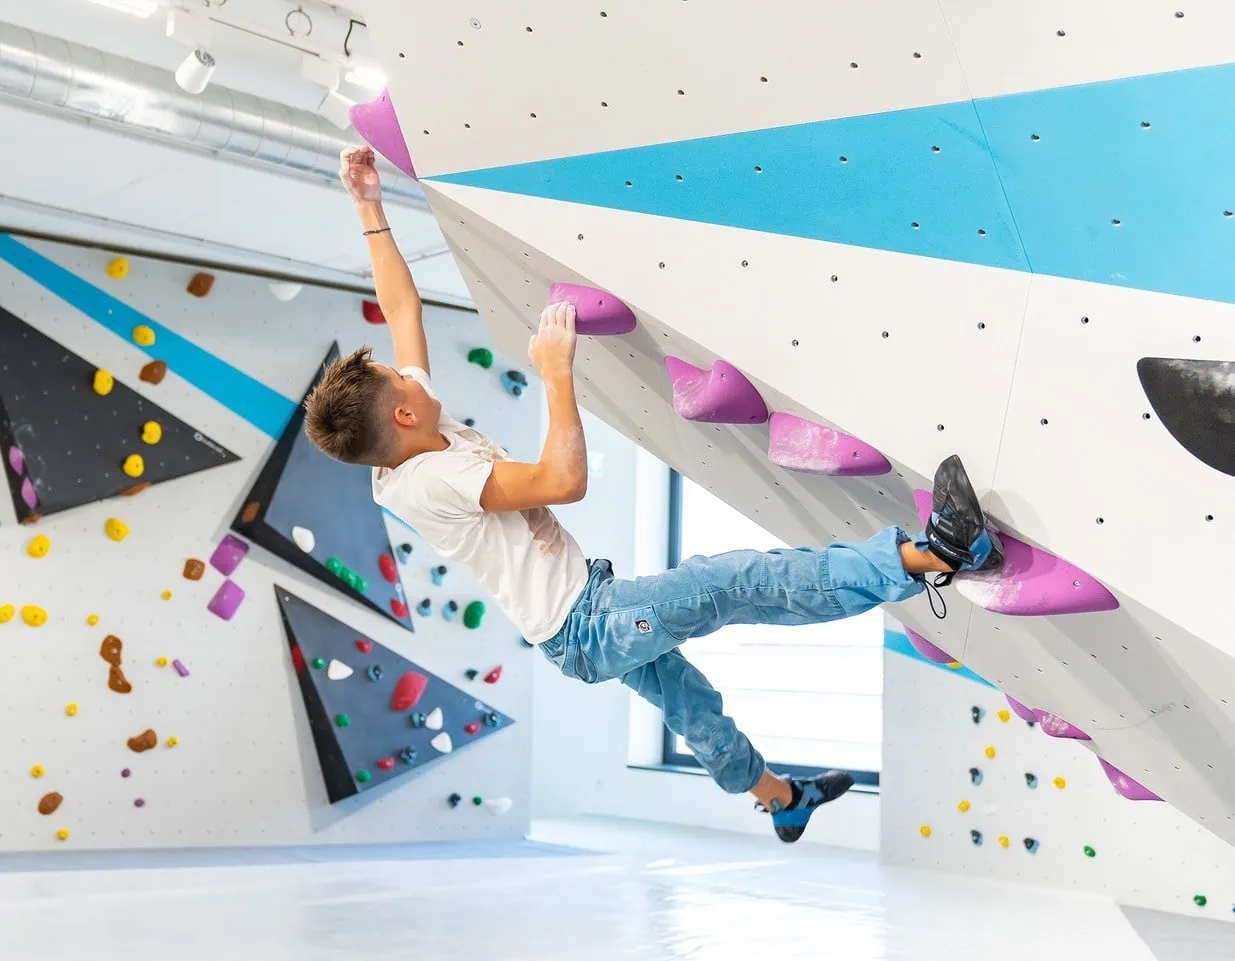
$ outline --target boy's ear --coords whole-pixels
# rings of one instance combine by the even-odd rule
[[[395,406],[393,414],[395,421],[399,426],[407,428],[413,428],[417,426],[418,420],[413,410],[408,406],[404,404],[399,404]]]

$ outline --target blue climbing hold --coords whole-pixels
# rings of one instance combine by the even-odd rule
[[[414,728],[424,728],[427,719],[425,714],[421,712],[415,712],[410,715],[409,720],[410,725]]]
[[[983,781],[983,774],[981,770],[975,767],[969,769],[969,773],[972,785],[980,785]]]
[[[435,586],[440,586],[447,572],[447,569],[445,565],[439,565],[431,569],[431,577],[432,581]]]
[[[1039,849],[1039,842],[1035,839],[1027,837],[1023,839],[1023,844],[1028,853],[1036,854]]]
[[[1036,789],[1038,785],[1038,778],[1033,773],[1026,772],[1024,776],[1027,787],[1031,789]]]
[[[432,606],[430,598],[425,598],[418,604],[416,609],[417,613],[423,616],[429,616],[432,611]]]
[[[398,560],[402,563],[407,563],[413,551],[413,547],[411,543],[404,542],[398,546],[396,553]]]
[[[970,835],[972,843],[976,846],[981,846],[983,843],[983,836],[981,832],[977,830],[971,830]]]
[[[453,621],[458,611],[458,604],[452,600],[443,605],[442,611],[442,615],[445,620],[449,622]]]
[[[367,670],[367,675],[370,681],[375,682],[380,681],[383,676],[383,670],[379,664],[373,664]]]
[[[409,766],[413,765],[417,758],[417,752],[410,747],[405,747],[400,751],[398,756],[401,761]]]
[[[521,396],[528,386],[528,382],[526,377],[522,372],[515,370],[509,370],[501,375],[501,383],[507,393],[516,398]]]
[[[485,725],[489,727],[494,727],[498,726],[499,720],[499,715],[495,712],[490,712],[485,716],[484,721]]]

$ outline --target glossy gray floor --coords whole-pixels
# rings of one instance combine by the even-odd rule
[[[500,961],[720,961],[827,958],[843,961],[965,961],[998,957],[1002,961],[1156,961],[1116,906],[1104,900],[879,867],[871,856],[807,847],[789,848],[768,840],[616,822],[586,820],[538,824],[537,840],[607,853],[566,854],[496,847],[479,856],[451,857],[448,845],[414,860],[346,860],[261,865],[25,871],[0,874],[0,957],[6,961]]]

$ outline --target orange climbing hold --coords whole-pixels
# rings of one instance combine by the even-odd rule
[[[211,291],[215,278],[212,274],[201,272],[197,272],[191,279],[187,287],[187,291],[192,295],[199,298],[205,298]]]
[[[205,565],[203,561],[193,558],[188,558],[184,564],[183,573],[183,578],[193,581],[197,581],[201,579],[205,570]]]
[[[139,374],[139,378],[144,382],[154,385],[160,384],[164,378],[168,369],[166,361],[160,360],[155,360],[148,363],[142,367]]]

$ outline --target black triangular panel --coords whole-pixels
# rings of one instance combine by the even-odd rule
[[[394,620],[409,631],[413,628],[381,509],[372,499],[371,468],[340,463],[323,454],[309,440],[303,430],[305,412],[302,400],[232,522],[233,529],[308,574]],[[301,551],[292,538],[293,527],[301,527],[313,533],[314,545],[310,552]],[[354,587],[327,566],[333,560],[362,579],[362,590]],[[337,343],[330,348],[306,394],[320,381],[328,364],[339,356]]]
[[[1235,362],[1145,357],[1138,361],[1137,370],[1144,391],[1155,412],[1173,438],[1192,455],[1210,467],[1235,477]]]
[[[237,456],[116,379],[108,395],[96,394],[93,385],[98,367],[0,307],[0,439],[5,473],[18,519],[25,521],[114,497],[139,484],[156,484],[239,460]],[[145,471],[136,479],[124,473],[121,466],[132,453],[142,456]],[[144,425],[151,420],[161,427],[161,439],[151,446],[141,439]]]
[[[512,719],[276,585],[275,589],[297,679],[306,708],[330,803],[334,803],[402,776],[414,775],[471,744],[514,723]],[[399,679],[411,671],[428,680],[418,703],[409,711],[393,711],[390,703]],[[444,714],[440,731],[411,725],[413,713],[430,714],[436,707]],[[331,680],[327,673],[330,661],[337,660],[353,671],[347,678]],[[429,742],[442,731],[453,741],[453,751],[442,755]],[[416,752],[411,764],[400,758],[405,748]],[[381,678],[373,680],[368,669],[378,665]],[[357,640],[372,645],[367,654],[357,647]],[[345,727],[335,722],[339,715],[346,715],[349,722]],[[384,770],[378,762],[393,759],[393,767]],[[358,780],[356,774],[367,770],[370,780]],[[480,725],[474,734],[466,732],[467,724]]]

